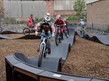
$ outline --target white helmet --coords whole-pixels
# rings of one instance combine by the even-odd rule
[[[47,16],[50,16],[50,13],[46,13]]]
[[[46,15],[45,14],[44,18],[46,21],[50,21],[51,19],[51,17],[50,17]]]

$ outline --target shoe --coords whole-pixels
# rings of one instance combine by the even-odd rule
[[[37,52],[39,52],[39,48],[38,47]]]
[[[51,50],[52,49],[48,48],[48,54],[51,54]]]
[[[68,38],[69,35],[67,33],[66,37]]]

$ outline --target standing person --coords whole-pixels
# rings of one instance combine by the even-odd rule
[[[60,32],[63,40],[63,34],[64,26],[64,22],[61,17],[61,15],[57,15],[56,18],[56,22],[55,20],[54,24],[60,27]]]
[[[54,37],[54,31],[55,33],[54,29],[55,31],[54,25],[50,25],[49,23],[49,19],[50,20],[48,16],[44,16],[44,20],[36,24],[35,29],[36,29],[35,34],[38,35],[39,31],[38,33],[38,28],[40,28],[40,32],[46,36],[49,37],[51,36]],[[48,52],[49,55],[51,52],[51,48],[50,39],[47,40],[47,44],[48,48],[47,46]],[[37,51],[39,52],[39,47]],[[41,38],[42,40],[42,37]]]
[[[33,15],[31,14],[27,21],[27,25],[29,28],[33,28],[35,23],[33,17]]]

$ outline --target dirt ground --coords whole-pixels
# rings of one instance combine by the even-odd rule
[[[109,46],[105,46],[105,45],[90,41],[87,40],[79,37],[77,36],[76,35],[76,40],[75,44],[71,47],[71,50],[66,61],[65,62],[62,68],[62,72],[70,74],[74,74],[86,76],[106,78],[109,78]],[[37,50],[36,52],[39,42],[39,40],[37,39],[24,39],[10,40],[0,39],[0,81],[6,81],[5,74],[6,74],[5,71],[5,57],[12,54],[12,53],[16,52],[20,52],[26,55],[27,56],[34,56],[38,55]],[[14,37],[15,35],[8,35]],[[16,35],[18,36],[20,36],[21,35]]]

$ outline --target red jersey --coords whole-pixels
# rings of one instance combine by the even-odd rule
[[[62,20],[56,20],[54,24],[62,26],[63,24],[64,26],[64,21]]]
[[[31,27],[33,23],[32,19],[33,20],[31,16],[27,21],[27,26],[30,27]]]

